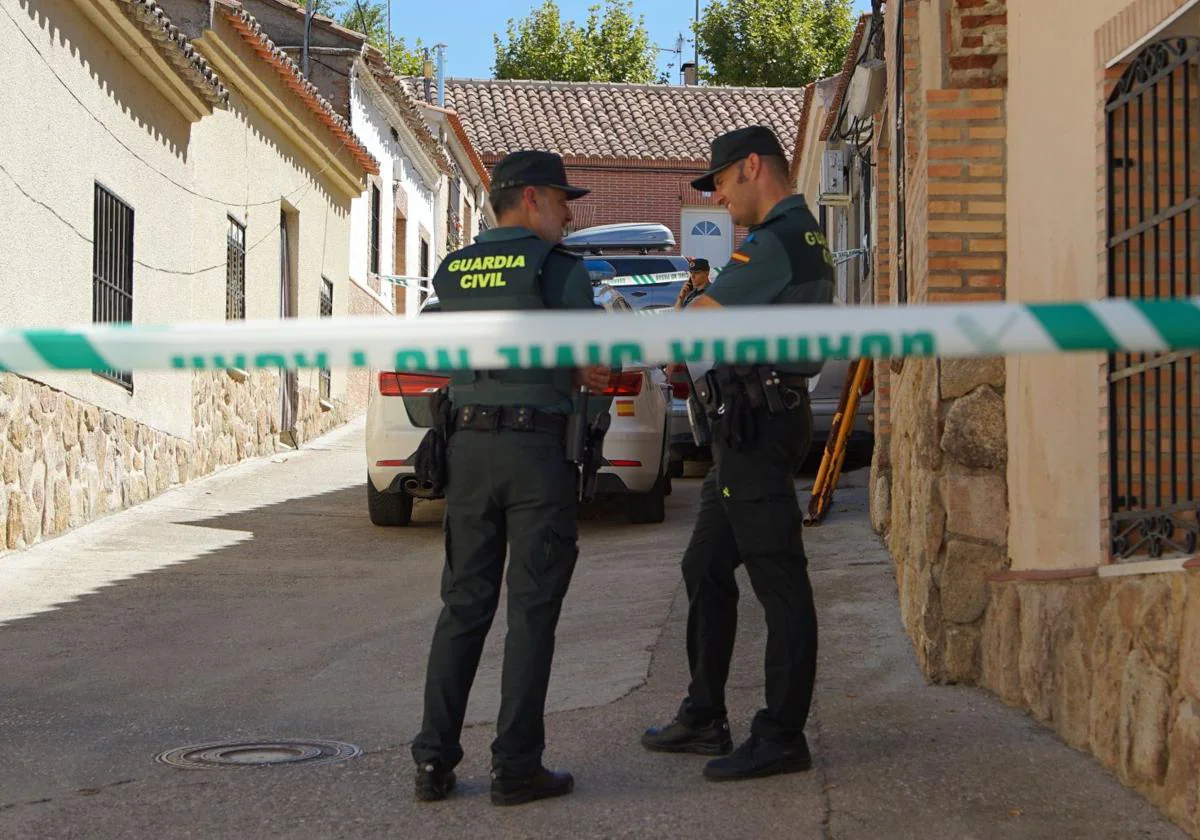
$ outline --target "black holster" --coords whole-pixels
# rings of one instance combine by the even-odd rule
[[[454,429],[453,418],[453,408],[448,396],[448,389],[444,388],[434,393],[430,398],[433,424],[420,443],[414,457],[414,470],[416,477],[423,485],[427,483],[432,485],[431,490],[436,494],[442,494],[448,481],[448,443]]]
[[[708,373],[711,396],[710,409],[715,421],[719,421],[724,442],[729,449],[742,450],[752,447],[757,441],[761,431],[760,426],[763,416],[778,416],[789,409],[788,401],[778,372],[766,365],[731,365],[714,368]]]
[[[586,387],[576,390],[573,401],[573,411],[568,420],[565,446],[568,461],[578,467],[577,495],[580,503],[589,503],[594,499],[599,469],[604,465],[603,442],[612,419],[608,412],[601,413],[592,421],[588,422],[588,393]]]

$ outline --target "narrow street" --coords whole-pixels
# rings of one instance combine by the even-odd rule
[[[548,709],[546,764],[574,772],[577,791],[567,799],[510,809],[494,809],[488,800],[488,750],[497,703],[505,615],[498,614],[475,687],[458,792],[443,804],[419,805],[412,800],[409,743],[419,724],[424,661],[437,610],[441,555],[440,503],[419,504],[411,529],[379,529],[366,520],[361,419],[297,451],[244,463],[26,551],[0,556],[0,743],[0,837],[6,838],[608,838],[1183,838],[1155,808],[1025,714],[976,689],[927,686],[900,627],[891,562],[868,525],[864,469],[845,476],[828,523],[805,532],[821,623],[821,660],[810,740],[817,764],[813,772],[739,784],[713,785],[700,777],[704,758],[645,753],[636,742],[644,726],[670,718],[686,683],[685,602],[677,564],[698,502],[698,479],[677,479],[662,526],[633,526],[611,509],[590,510],[582,523],[581,558],[561,623]],[[347,760],[307,766],[184,770],[155,761],[166,750],[211,742],[261,739],[325,739],[355,744],[363,754]],[[735,742],[744,737],[762,692],[763,622],[747,583],[730,691]]]

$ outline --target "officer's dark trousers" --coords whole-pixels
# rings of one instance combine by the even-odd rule
[[[789,743],[803,731],[810,708],[816,671],[817,621],[802,539],[802,516],[796,497],[793,474],[811,442],[811,415],[807,399],[796,409],[774,418],[759,414],[760,438],[747,452],[726,448],[721,421],[714,424],[714,465],[702,485],[700,510],[682,564],[689,601],[687,644],[691,681],[679,718],[695,725],[726,715],[725,690],[735,638],[739,592],[734,570],[743,563],[755,593],[764,608],[767,627],[765,665],[766,705],[753,719],[752,733],[770,741]]]
[[[452,768],[464,756],[459,742],[469,694],[498,603],[507,542],[509,546],[507,622],[497,734],[492,746],[494,770],[516,777],[530,776],[539,768],[544,747],[544,706],[560,610],[578,557],[574,469],[566,462],[562,438],[540,432],[499,431],[456,431],[449,442],[445,524],[446,558],[441,587],[443,606],[433,638],[427,669],[422,730],[412,745],[413,758],[421,763],[437,760]]]

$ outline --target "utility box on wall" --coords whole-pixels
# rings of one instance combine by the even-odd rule
[[[845,164],[845,152],[841,149],[826,149],[823,157],[818,204],[839,206],[848,204],[850,200],[847,175]]]

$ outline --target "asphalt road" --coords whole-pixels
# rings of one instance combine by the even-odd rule
[[[491,727],[497,706],[504,610],[497,616],[472,698],[459,791],[446,802],[420,805],[412,801],[408,743],[418,728],[425,653],[437,612],[441,554],[440,503],[419,504],[410,529],[375,529],[366,518],[361,420],[297,452],[243,464],[32,549],[0,556],[0,839],[20,838],[831,838],[1182,838],[1153,807],[1028,717],[975,689],[926,686],[900,627],[891,565],[866,521],[864,470],[845,475],[829,522],[806,533],[821,625],[820,674],[809,735],[818,766],[808,773],[721,786],[701,779],[702,757],[647,754],[636,742],[643,727],[671,717],[685,683],[684,618],[678,563],[698,501],[698,480],[676,480],[666,524],[633,526],[611,505],[590,510],[582,523],[581,560],[563,613],[548,706],[546,762],[576,773],[576,793],[564,799],[504,810],[491,807],[487,794]],[[328,764],[190,770],[156,761],[163,752],[200,743],[318,738],[353,744],[362,755]],[[762,694],[763,623],[749,586],[743,585],[742,621],[729,692],[735,740],[744,737]]]

